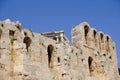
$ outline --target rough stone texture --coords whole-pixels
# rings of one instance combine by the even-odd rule
[[[118,71],[117,61],[115,44],[112,40],[110,36],[103,33],[104,32],[99,32],[95,29],[94,28],[90,28],[90,26],[88,23],[84,22],[72,28],[72,45],[70,44],[63,31],[58,32],[54,32],[40,33],[42,34],[37,33],[33,33],[30,29],[26,29],[22,28],[20,23],[18,21],[16,22],[12,22],[8,19],[0,22],[0,80],[120,80],[120,77]]]

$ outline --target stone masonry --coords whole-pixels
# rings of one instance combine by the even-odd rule
[[[12,22],[8,19],[4,21],[0,21],[0,80],[120,80],[120,77],[118,71],[116,52],[115,44],[112,40],[110,36],[103,33],[104,32],[99,32],[95,29],[90,27],[89,23],[84,22],[72,28],[72,44],[70,44],[70,43],[66,36],[65,36],[63,31],[50,32],[42,33],[33,33],[30,29],[26,29],[21,26],[20,22],[16,21],[17,22]]]

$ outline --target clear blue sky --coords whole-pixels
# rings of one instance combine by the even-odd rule
[[[76,25],[84,21],[87,21],[90,25],[98,30],[102,31],[105,33],[109,34],[115,42],[117,47],[117,51],[119,66],[120,68],[120,0],[0,0],[0,20],[4,20],[8,18],[14,21],[18,20],[23,24],[21,25],[27,28],[31,28],[34,32],[43,32],[59,30],[64,30],[68,38],[71,39],[71,30],[72,26]]]

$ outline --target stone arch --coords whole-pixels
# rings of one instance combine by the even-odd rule
[[[26,48],[28,52],[28,49],[31,43],[31,39],[27,36],[23,38],[25,39],[22,41],[26,44]]]
[[[84,33],[86,44],[88,43],[88,37],[89,29],[88,25],[85,25],[84,28]]]
[[[57,57],[57,60],[59,64],[60,62],[60,57]]]
[[[93,34],[95,43],[95,47],[99,46],[97,44],[97,31],[95,30],[93,30]]]
[[[104,34],[101,32],[99,32],[99,46],[100,44],[99,48],[102,52],[103,49],[105,49],[105,45],[104,38]]]
[[[100,39],[102,43],[104,42],[103,37],[104,37],[103,33],[100,33]]]
[[[51,67],[52,67],[52,57],[54,48],[50,43],[50,46],[49,44],[47,48],[48,56],[48,66]]]
[[[93,30],[94,37],[95,39],[97,34],[96,30]]]
[[[92,57],[88,57],[88,65],[90,74],[90,76],[93,71],[92,66],[93,58]]]
[[[109,38],[110,40],[109,36],[106,36],[107,47],[107,51],[108,53],[110,49],[109,46]]]

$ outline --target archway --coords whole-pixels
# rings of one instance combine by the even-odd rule
[[[23,42],[27,45],[26,46],[27,52],[28,50],[28,49],[31,43],[31,39],[29,37],[25,37]]]
[[[88,40],[88,36],[89,28],[86,24],[84,27],[84,32],[86,44],[87,44]]]
[[[103,39],[104,36],[103,33],[100,33],[100,37],[102,44],[104,42]]]
[[[48,66],[51,67],[52,67],[52,56],[54,48],[52,45],[48,45],[47,51],[48,53]]]
[[[97,34],[96,30],[93,30],[94,39],[95,45],[95,47],[98,47],[97,42]]]
[[[92,64],[93,58],[92,57],[88,57],[88,65],[90,74],[90,76],[92,71],[93,73]]]

